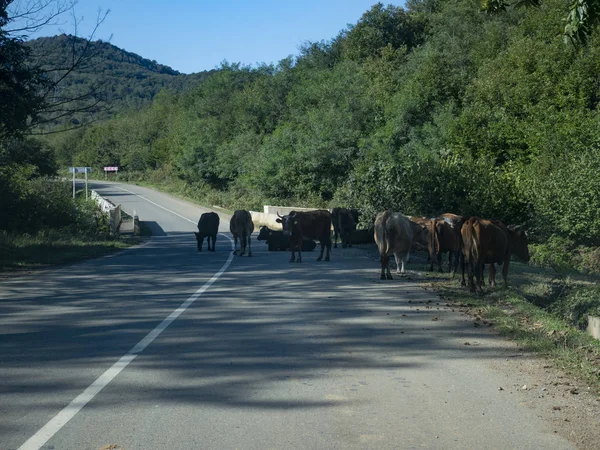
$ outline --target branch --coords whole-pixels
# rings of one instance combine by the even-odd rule
[[[5,32],[10,35],[35,32],[44,27],[50,25],[59,25],[60,21],[55,21],[58,17],[70,10],[73,11],[77,1],[75,0],[29,0],[25,2],[18,0],[12,4],[17,6],[8,9],[9,22],[21,24],[13,28],[5,28]]]

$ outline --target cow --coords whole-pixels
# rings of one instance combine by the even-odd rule
[[[237,248],[238,238],[240,241],[240,256],[244,255],[246,251],[246,246],[248,246],[248,256],[252,257],[251,246],[251,235],[254,230],[254,226],[250,212],[246,210],[235,210],[233,215],[230,220],[230,231],[234,238],[234,255],[237,255]]]
[[[334,230],[334,248],[337,248],[337,244],[338,234],[341,238],[342,248],[351,247],[352,243],[351,235],[355,231],[358,220],[359,213],[357,209],[333,208],[331,213],[332,217],[332,223]]]
[[[302,259],[301,254],[303,238],[319,240],[321,245],[321,250],[317,261],[322,261],[324,250],[327,249],[325,261],[330,261],[331,243],[331,226],[332,220],[330,211],[324,210],[316,210],[304,212],[291,211],[288,215],[282,216],[277,213],[278,217],[276,221],[282,224],[284,234],[289,234],[291,253],[290,263],[295,261],[295,251],[298,250],[298,264]]]
[[[268,244],[268,251],[283,251],[290,250],[290,242],[289,235],[284,235],[283,231],[270,229],[266,226],[262,226],[259,230],[257,240],[264,241]],[[316,246],[315,241],[310,239],[302,240],[302,251],[312,251]]]
[[[217,236],[220,220],[218,214],[213,212],[202,213],[197,226],[199,231],[194,233],[197,241],[197,248],[199,252],[202,251],[203,242],[205,237],[207,240],[208,251],[215,251],[216,236]],[[210,244],[212,238],[212,249]]]
[[[530,257],[528,249],[528,239],[527,234],[520,225],[509,225],[505,227],[509,237],[509,243],[511,251],[511,255],[515,255],[520,259],[526,262],[530,261]],[[496,286],[495,275],[495,267],[494,263],[491,263],[489,269],[489,277],[488,282],[490,286]],[[493,220],[493,222],[500,226],[504,226],[504,224],[500,221]],[[482,285],[483,283],[483,267],[482,269]],[[505,281],[505,287],[506,285],[506,279]]]
[[[406,257],[412,245],[413,241],[419,237],[426,230],[425,226],[412,221],[405,215],[388,210],[377,215],[375,221],[375,240],[379,250],[381,266],[381,279],[393,279],[388,266],[389,262],[389,254],[393,253],[397,263],[397,273],[405,274],[405,269]],[[400,253],[402,254],[401,269],[398,263]]]
[[[350,238],[353,245],[365,244],[369,244],[374,242],[374,231],[373,227],[366,229],[357,229],[353,231]]]
[[[529,261],[528,243],[526,234],[522,229],[511,227],[506,227],[501,221],[480,219],[476,217],[471,217],[463,223],[461,231],[464,259],[468,267],[469,287],[471,292],[475,292],[476,288],[473,277],[477,278],[477,288],[482,292],[483,278],[483,269],[485,264],[490,264],[490,283],[495,285],[495,271],[494,262],[503,265],[502,273],[505,287],[507,287],[508,270],[512,253],[525,261]],[[462,285],[466,284],[464,278],[464,265]]]
[[[407,216],[409,220],[418,224],[426,228],[413,241],[411,250],[416,251],[420,251],[424,250],[428,251],[428,247],[429,225],[430,220],[424,217],[414,216]],[[407,255],[407,262],[410,262],[410,251]]]
[[[428,247],[430,258],[430,266],[429,270],[433,271],[434,262],[437,261],[438,268],[439,272],[443,272],[441,261],[443,251],[448,253],[448,260],[449,268],[454,276],[461,258],[461,228],[466,218],[452,213],[445,213],[437,217],[432,218],[429,224],[429,232]]]

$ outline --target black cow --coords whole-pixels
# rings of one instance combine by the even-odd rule
[[[257,239],[258,241],[266,241],[269,251],[283,251],[290,250],[290,244],[289,235],[284,235],[283,231],[273,230],[270,229],[266,226],[261,226]],[[310,239],[306,240],[303,239],[302,244],[302,251],[312,251],[316,246],[315,241]]]
[[[199,231],[194,233],[196,237],[198,251],[202,251],[203,242],[205,237],[207,240],[208,251],[215,251],[216,236],[217,236],[220,220],[218,214],[214,212],[209,212],[207,213],[203,213],[200,218],[197,226]],[[210,244],[212,238],[212,249]]]
[[[351,235],[351,243],[355,245],[361,244],[365,244],[374,243],[374,230],[372,227],[368,229],[358,229],[353,231]]]
[[[337,248],[337,242],[338,234],[341,238],[342,246],[344,248],[352,246],[351,234],[356,230],[356,226],[358,222],[358,218],[359,212],[355,209],[337,208],[333,208],[331,213],[332,217],[332,223],[334,230],[334,248]]]
[[[278,214],[277,222],[282,224],[284,234],[287,233],[290,237],[291,255],[290,262],[295,262],[295,250],[298,250],[298,258],[297,262],[301,262],[301,253],[303,237],[315,240],[319,240],[321,244],[321,250],[317,261],[322,261],[324,251],[327,247],[325,261],[330,261],[331,243],[331,226],[332,220],[330,211],[324,210],[314,210],[316,211],[301,212],[291,211],[289,215],[282,216]]]
[[[254,226],[250,212],[246,210],[236,210],[230,221],[230,231],[234,238],[234,255],[237,254],[237,249],[238,237],[240,241],[240,256],[244,255],[246,250],[246,246],[248,246],[248,256],[252,257],[251,246],[251,235],[254,230]]]

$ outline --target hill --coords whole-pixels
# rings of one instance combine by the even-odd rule
[[[181,73],[171,68],[122,49],[102,40],[88,42],[84,39],[69,35],[63,34],[57,36],[40,38],[26,42],[31,49],[31,63],[44,69],[51,81],[61,80],[57,87],[50,95],[51,101],[58,104],[81,97],[88,93],[93,92],[92,96],[76,102],[69,104],[69,109],[75,109],[76,113],[63,116],[56,112],[45,128],[53,128],[69,123],[76,125],[83,122],[102,120],[129,110],[137,110],[151,103],[158,92],[162,89],[167,88],[176,92],[181,92],[205,78],[213,71],[205,71],[189,75]],[[66,69],[71,66],[74,59],[80,63],[68,74]]]

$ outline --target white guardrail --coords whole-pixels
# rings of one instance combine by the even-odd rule
[[[121,214],[121,205],[114,205],[113,203],[99,195],[95,190],[91,190],[91,196],[98,204],[103,212],[109,216],[110,227],[111,233],[117,233],[121,224],[122,219]]]
[[[318,209],[316,208],[286,207],[282,206],[273,206],[265,205],[263,208],[264,212],[249,211],[255,226],[259,227],[264,225],[273,230],[281,230],[282,228],[280,223],[276,222],[277,214],[284,215],[289,214],[292,210],[299,211],[310,211]]]

